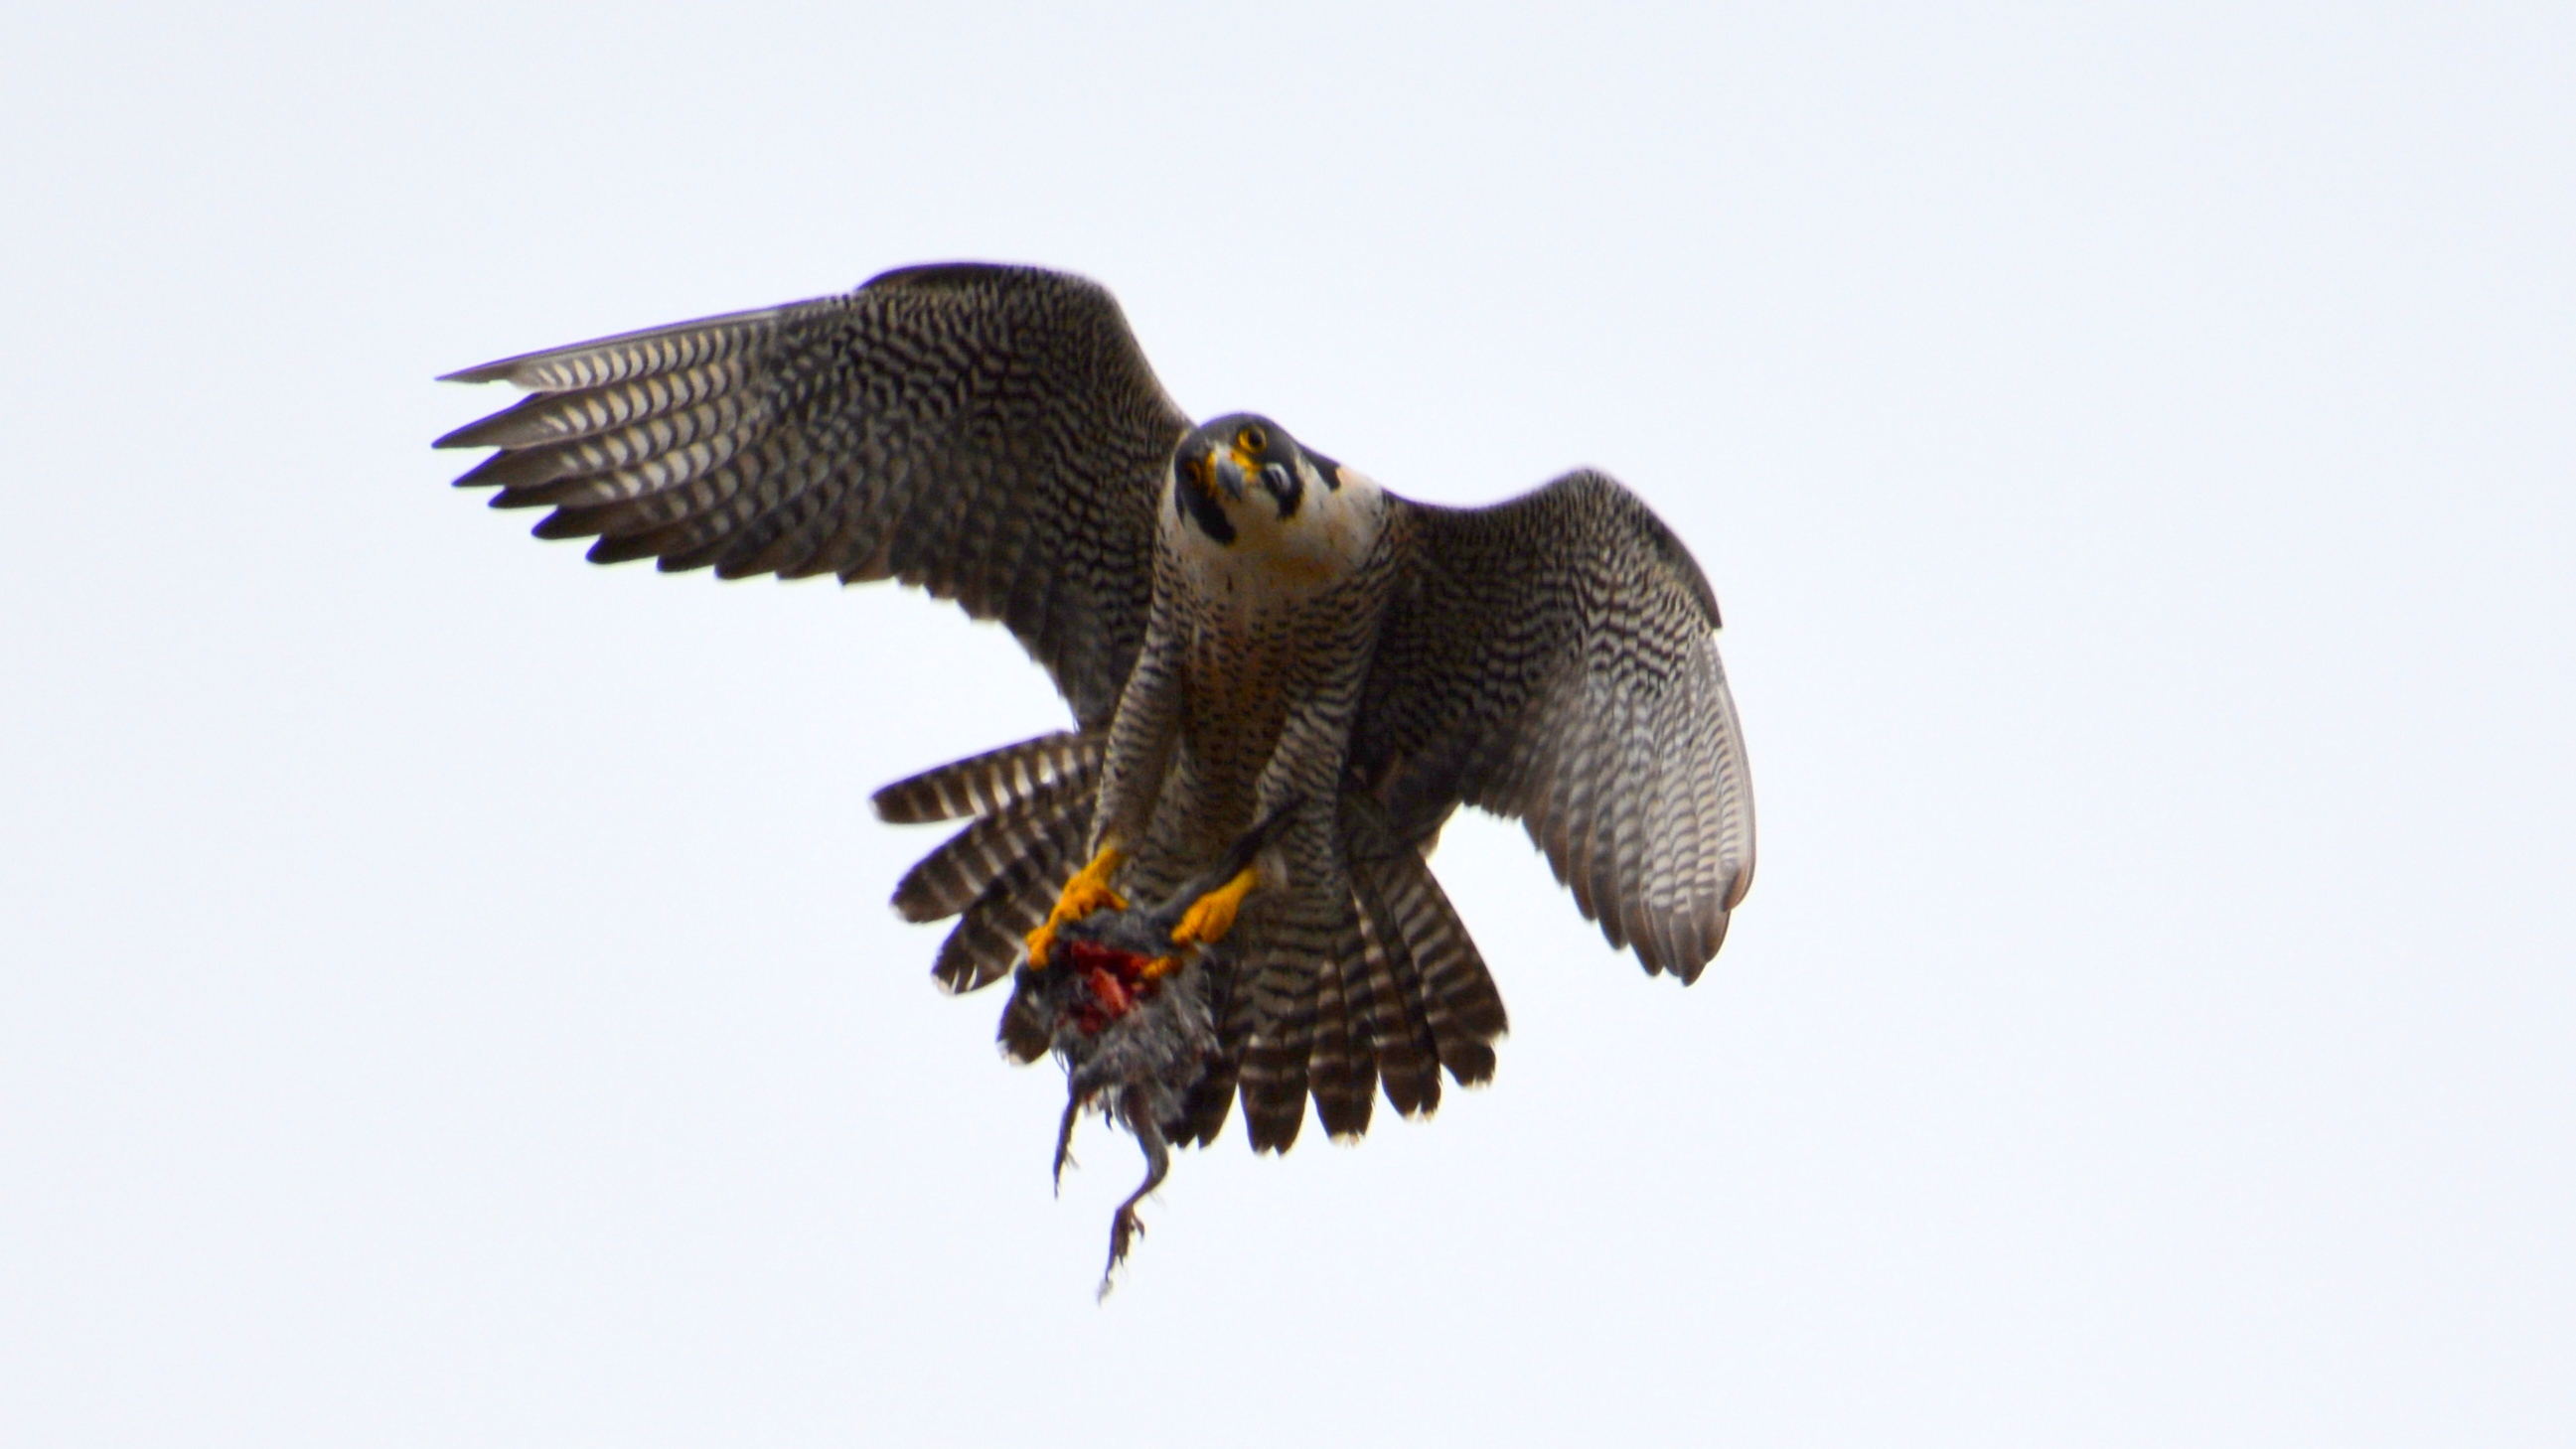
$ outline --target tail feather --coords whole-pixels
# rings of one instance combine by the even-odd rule
[[[1363,959],[1369,987],[1367,1018],[1370,1048],[1389,1103],[1407,1117],[1426,1116],[1437,1110],[1441,1096],[1437,1044],[1422,1007],[1422,991],[1418,972],[1400,928],[1376,883],[1376,869],[1364,866],[1354,871],[1354,900],[1359,909]]]
[[[1291,935],[1265,942],[1243,965],[1253,1002],[1253,1026],[1243,1052],[1241,1096],[1253,1148],[1284,1153],[1292,1147],[1301,1129],[1310,1082],[1309,1065],[1319,1012],[1320,953]]]
[[[1294,1037],[1282,1039],[1256,1032],[1246,1049],[1240,1070],[1240,1088],[1247,1130],[1254,1150],[1285,1153],[1292,1148],[1302,1128],[1308,1091],[1306,1051]]]
[[[1174,1135],[1174,1139],[1202,1147],[1212,1144],[1229,1118],[1239,1083],[1240,1055],[1229,1053],[1210,1064],[1208,1073],[1190,1094],[1183,1111],[1184,1131]]]
[[[1441,1094],[1436,1042],[1424,1011],[1422,986],[1413,955],[1382,883],[1400,855],[1420,856],[1415,848],[1398,841],[1373,801],[1351,796],[1342,803],[1341,818],[1358,937],[1356,962],[1362,986],[1354,991],[1370,1052],[1390,1103],[1406,1116],[1421,1116],[1436,1110]]]
[[[1006,975],[1016,963],[1027,931],[1043,921],[1062,882],[1077,869],[1089,830],[1103,742],[1077,732],[1059,732],[956,761],[883,788],[873,797],[880,815],[895,823],[926,822],[972,814],[975,818],[917,863],[900,881],[892,901],[899,915],[918,924],[964,913],[939,951],[932,974],[945,991],[974,991]]]
[[[1052,1044],[1052,1032],[1044,1010],[1032,997],[1015,988],[999,1023],[997,1038],[1007,1057],[1017,1065],[1030,1065],[1045,1056]]]
[[[1493,1041],[1507,1029],[1507,1016],[1481,956],[1414,844],[1399,842],[1374,800],[1352,795],[1341,802],[1343,890],[1328,916],[1322,900],[1286,902],[1242,972],[1251,1007],[1240,1050],[1240,1094],[1255,1150],[1286,1151],[1296,1138],[1309,1095],[1326,1130],[1339,1139],[1364,1134],[1379,1085],[1399,1112],[1416,1116],[1438,1107],[1441,1069],[1465,1086],[1488,1081],[1494,1070]]]
[[[1203,1147],[1211,1144],[1225,1125],[1238,1089],[1245,1046],[1251,1030],[1251,1013],[1248,992],[1231,991],[1219,980],[1220,1000],[1215,1004],[1221,1045],[1219,1054],[1185,1102],[1182,1127],[1172,1135],[1175,1141],[1187,1141]]]
[[[926,823],[974,815],[993,816],[1059,782],[1087,782],[1095,778],[1106,746],[1099,736],[1068,730],[1042,736],[947,764],[883,787],[872,798],[881,819],[894,824]]]
[[[1085,780],[1078,776],[1050,783],[996,815],[980,816],[922,859],[901,879],[892,903],[906,921],[921,923],[944,919],[970,907],[993,884],[1026,868],[1034,858],[1059,856],[1064,827],[1070,820],[1087,830],[1091,801]]]
[[[1389,862],[1382,885],[1419,974],[1424,1017],[1432,1033],[1438,1058],[1461,1085],[1478,1085],[1492,1078],[1495,1061],[1491,1043],[1509,1029],[1506,1012],[1476,945],[1419,856],[1399,854]]]
[[[1414,843],[1399,840],[1375,800],[1354,794],[1341,801],[1342,887],[1308,900],[1283,896],[1262,929],[1227,944],[1243,952],[1216,984],[1221,1053],[1187,1097],[1176,1122],[1160,1124],[1174,1142],[1208,1145],[1220,1133],[1238,1095],[1254,1150],[1286,1152],[1299,1136],[1310,1095],[1326,1131],[1339,1139],[1365,1134],[1379,1088],[1404,1116],[1428,1115],[1441,1103],[1443,1071],[1463,1086],[1487,1082],[1508,1017],[1480,954]],[[894,896],[897,912],[915,922],[962,916],[940,949],[933,975],[951,993],[979,989],[1011,972],[1087,845],[1103,752],[1099,737],[1062,731],[961,760],[886,786],[874,796],[879,815],[896,824],[974,817],[906,873]],[[1569,791],[1547,823],[1581,839],[1574,874],[1628,875],[1627,836],[1640,827]],[[1052,1046],[1045,1013],[1015,993],[1000,1022],[1000,1042],[1013,1060],[1034,1062]],[[1656,798],[1626,808],[1645,820],[1673,807]]]
[[[1377,1080],[1376,1063],[1363,1027],[1355,1030],[1355,1019],[1364,1024],[1366,970],[1354,917],[1346,920],[1332,955],[1320,961],[1317,972],[1317,1020],[1308,1060],[1308,1079],[1319,1117],[1328,1134],[1338,1140],[1363,1136],[1369,1124]]]
[[[1011,972],[1025,948],[1026,934],[1047,919],[1058,885],[1075,870],[1082,843],[1083,822],[1068,819],[1059,822],[1049,850],[1031,854],[1020,868],[988,885],[945,940],[934,965],[934,977],[943,989],[953,994],[981,989]]]

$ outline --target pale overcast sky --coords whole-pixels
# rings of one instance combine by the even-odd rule
[[[6,408],[17,532],[0,653],[0,1436],[25,1445],[1335,1444],[2542,1444],[2576,1440],[2576,144],[2576,25],[2565,6],[1463,7],[1394,19],[1376,7],[656,6],[14,8],[0,23]],[[430,378],[507,352],[844,289],[891,265],[962,256],[1077,268],[1114,287],[1170,391],[1197,416],[1251,407],[1412,497],[1488,502],[1585,463],[1622,477],[1686,539],[1717,588],[1763,823],[1761,876],[1709,976],[1686,991],[1609,952],[1514,828],[1462,822],[1435,860],[1512,1008],[1497,1083],[1349,1146],[1184,1153],[1116,1295],[1093,1304],[1109,1209],[1138,1176],[1133,1146],[1092,1125],[1058,1199],[1046,1179],[1062,1075],[995,1058],[998,993],[949,1000],[884,897],[934,835],[875,823],[874,785],[1064,718],[1012,641],[916,594],[596,569],[446,484],[469,462],[427,441],[509,399]]]

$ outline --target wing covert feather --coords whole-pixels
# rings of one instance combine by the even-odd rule
[[[1682,543],[1633,494],[1605,475],[1584,470],[1489,509],[1452,509],[1403,502],[1413,549],[1381,633],[1350,758],[1406,840],[1427,837],[1459,802],[1518,819],[1613,946],[1632,947],[1647,970],[1694,980],[1722,942],[1728,914],[1749,889],[1755,861],[1753,812],[1744,747],[1714,639],[1720,620],[1714,595]]]

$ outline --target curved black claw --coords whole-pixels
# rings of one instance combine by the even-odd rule
[[[1169,1149],[1153,1116],[1144,1087],[1131,1085],[1123,1097],[1129,1125],[1146,1157],[1148,1171],[1145,1180],[1119,1207],[1114,1215],[1109,1258],[1097,1295],[1104,1300],[1112,1286],[1112,1275],[1129,1251],[1132,1240],[1143,1234],[1143,1226],[1135,1211],[1137,1204],[1154,1191],[1167,1176],[1170,1164]]]

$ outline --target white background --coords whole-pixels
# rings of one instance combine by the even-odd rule
[[[803,10],[442,6],[14,7],[0,26],[8,563],[0,590],[0,1438],[28,1445],[1535,1443],[2550,1444],[2576,1437],[2576,1007],[2569,904],[2575,859],[2576,29],[2563,6],[1459,9],[1391,19],[1370,8],[826,6]],[[1094,1125],[1059,1201],[1045,1179],[1061,1075],[995,1060],[997,997],[942,999],[925,975],[938,939],[881,904],[933,835],[874,823],[872,786],[1064,717],[1008,636],[910,594],[596,570],[444,484],[472,460],[425,443],[509,399],[429,378],[516,350],[847,288],[886,266],[955,256],[1043,262],[1109,282],[1176,398],[1198,416],[1251,407],[1413,497],[1485,502],[1587,462],[1623,477],[1678,529],[1717,586],[1762,816],[1762,874],[1708,978],[1685,991],[1609,954],[1514,828],[1462,822],[1436,860],[1513,1009],[1497,1082],[1415,1122],[1256,1161],[1239,1133],[1180,1161],[1118,1292],[1090,1297],[1133,1147]]]

